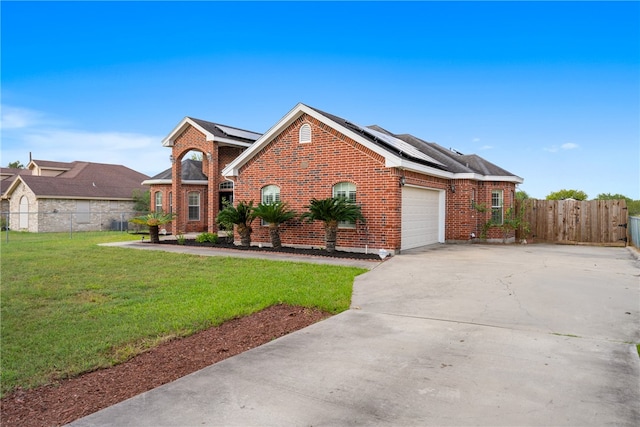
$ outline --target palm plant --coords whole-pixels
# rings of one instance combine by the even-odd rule
[[[252,229],[251,224],[256,217],[254,213],[253,201],[248,202],[240,201],[235,208],[232,204],[227,204],[224,209],[219,212],[216,218],[216,221],[221,224],[232,224],[236,225],[238,233],[241,239],[241,246],[250,246]]]
[[[137,224],[145,225],[149,227],[150,243],[159,243],[159,226],[166,224],[170,222],[177,216],[173,213],[166,213],[162,211],[155,211],[144,215],[132,218],[130,221]]]
[[[278,249],[282,248],[279,229],[279,225],[296,217],[297,213],[289,208],[288,204],[283,202],[278,202],[268,203],[270,204],[260,203],[254,210],[254,215],[259,218],[268,223],[270,238],[273,248]]]
[[[334,197],[320,200],[314,198],[310,201],[310,205],[305,207],[309,210],[300,217],[308,221],[318,220],[324,222],[325,234],[325,244],[327,253],[335,251],[338,226],[341,221],[347,221],[354,222],[358,220],[365,222],[364,218],[361,212],[361,208],[353,202],[344,197]]]

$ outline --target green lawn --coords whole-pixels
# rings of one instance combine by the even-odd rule
[[[249,314],[278,303],[315,307],[335,314],[349,308],[354,277],[367,270],[348,267],[221,257],[205,257],[96,245],[103,242],[139,239],[139,237],[117,232],[76,233],[71,240],[68,234],[34,234],[11,232],[9,242],[1,239],[1,300],[1,389],[2,395],[18,387],[29,388],[49,382],[53,378],[62,378],[119,362],[170,337],[185,336],[232,318]]]

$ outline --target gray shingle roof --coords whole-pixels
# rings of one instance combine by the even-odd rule
[[[225,138],[251,143],[258,139],[262,134],[230,126],[215,123],[191,117],[187,117],[215,136]]]
[[[181,162],[182,166],[182,170],[181,177],[183,181],[207,181],[207,177],[202,171],[202,161],[198,161],[190,159],[185,159]],[[148,180],[172,180],[172,168],[169,168],[152,177]]]
[[[342,118],[311,107],[309,107],[340,125],[359,133],[364,137],[396,155],[403,157],[410,158],[412,161],[453,173],[473,173],[485,176],[515,176],[515,175],[475,154],[467,155],[463,155],[443,147],[433,142],[428,142],[409,134],[395,134],[379,126],[375,125],[367,126],[368,128],[402,140],[437,162],[430,162],[426,161],[422,158],[415,157],[405,152],[399,153],[396,147],[391,147],[361,131],[360,127]]]
[[[387,144],[383,141],[363,131],[363,130],[360,126],[342,118],[325,112],[312,107],[308,107],[346,128],[352,130],[373,143],[398,156],[410,159],[415,162],[439,169],[446,170],[442,165],[419,157],[413,156],[407,152],[398,151],[397,147],[391,146]],[[369,126],[367,127],[399,139],[396,135],[378,126]],[[423,152],[425,154],[430,157],[429,153]]]

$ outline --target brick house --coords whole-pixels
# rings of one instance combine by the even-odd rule
[[[151,210],[176,213],[176,219],[166,228],[174,234],[190,232],[215,232],[217,228],[215,219],[224,199],[233,200],[233,182],[224,178],[220,173],[223,167],[229,163],[261,136],[261,134],[241,129],[189,117],[185,117],[162,141],[162,146],[171,148],[171,168],[143,182],[150,186]],[[193,151],[202,153],[202,160],[198,162],[184,157]]]
[[[14,230],[21,230],[33,232],[65,232],[71,229],[75,231],[96,231],[113,229],[113,223],[122,224],[135,215],[133,194],[136,189],[142,192],[148,190],[142,183],[148,176],[121,165],[106,164],[76,161],[72,162],[59,162],[43,160],[31,160],[25,169],[16,169],[2,168],[2,205],[3,215],[9,214],[9,227]]]
[[[483,227],[491,218],[500,222],[508,208],[514,205],[516,186],[524,180],[476,155],[464,155],[407,134],[396,135],[378,126],[363,126],[299,103],[263,135],[256,133],[187,117],[163,140],[163,145],[172,148],[171,179],[167,170],[146,182],[151,185],[152,208],[175,212],[178,216],[172,225],[172,232],[217,231],[215,219],[223,197],[257,203],[279,200],[289,203],[292,209],[302,214],[312,197],[320,199],[340,195],[348,196],[361,206],[366,224],[342,224],[338,233],[338,247],[343,250],[374,251],[383,248],[393,252],[436,243],[471,240],[481,234]],[[324,244],[322,224],[309,224],[295,220],[281,226],[282,244],[319,247]],[[200,179],[192,180],[183,173],[185,155],[193,150],[203,152],[201,164],[190,163],[188,167],[200,168]],[[252,242],[266,245],[270,242],[267,228],[257,220],[253,225]],[[504,238],[499,229],[488,229],[489,240]]]
[[[468,241],[480,235],[483,225],[492,218],[498,222],[502,220],[506,210],[514,204],[516,187],[523,179],[475,155],[464,155],[407,134],[396,135],[378,126],[365,127],[299,103],[266,133],[222,170],[222,175],[234,181],[234,200],[259,201],[282,200],[301,213],[312,197],[320,199],[340,195],[348,196],[361,206],[366,224],[343,224],[338,231],[338,246],[345,250],[358,251],[386,249],[394,252],[435,243],[450,241]],[[281,226],[283,245],[322,246],[324,236],[321,224],[310,224],[293,221]],[[254,222],[252,241],[269,244],[267,227]],[[487,239],[502,239],[502,231],[489,228]],[[482,206],[487,209],[483,213],[477,206]]]

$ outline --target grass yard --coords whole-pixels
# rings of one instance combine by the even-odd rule
[[[9,242],[1,241],[0,329],[1,337],[1,391],[3,395],[19,387],[28,388],[44,384],[55,378],[62,378],[120,362],[171,337],[185,336],[233,318],[249,314],[277,303],[314,307],[333,313],[344,311],[349,307],[354,277],[366,271],[358,268],[250,259],[196,256],[125,248],[96,246],[98,243],[139,239],[139,237],[117,232],[76,233],[71,240],[67,233],[35,234],[11,232]]]

